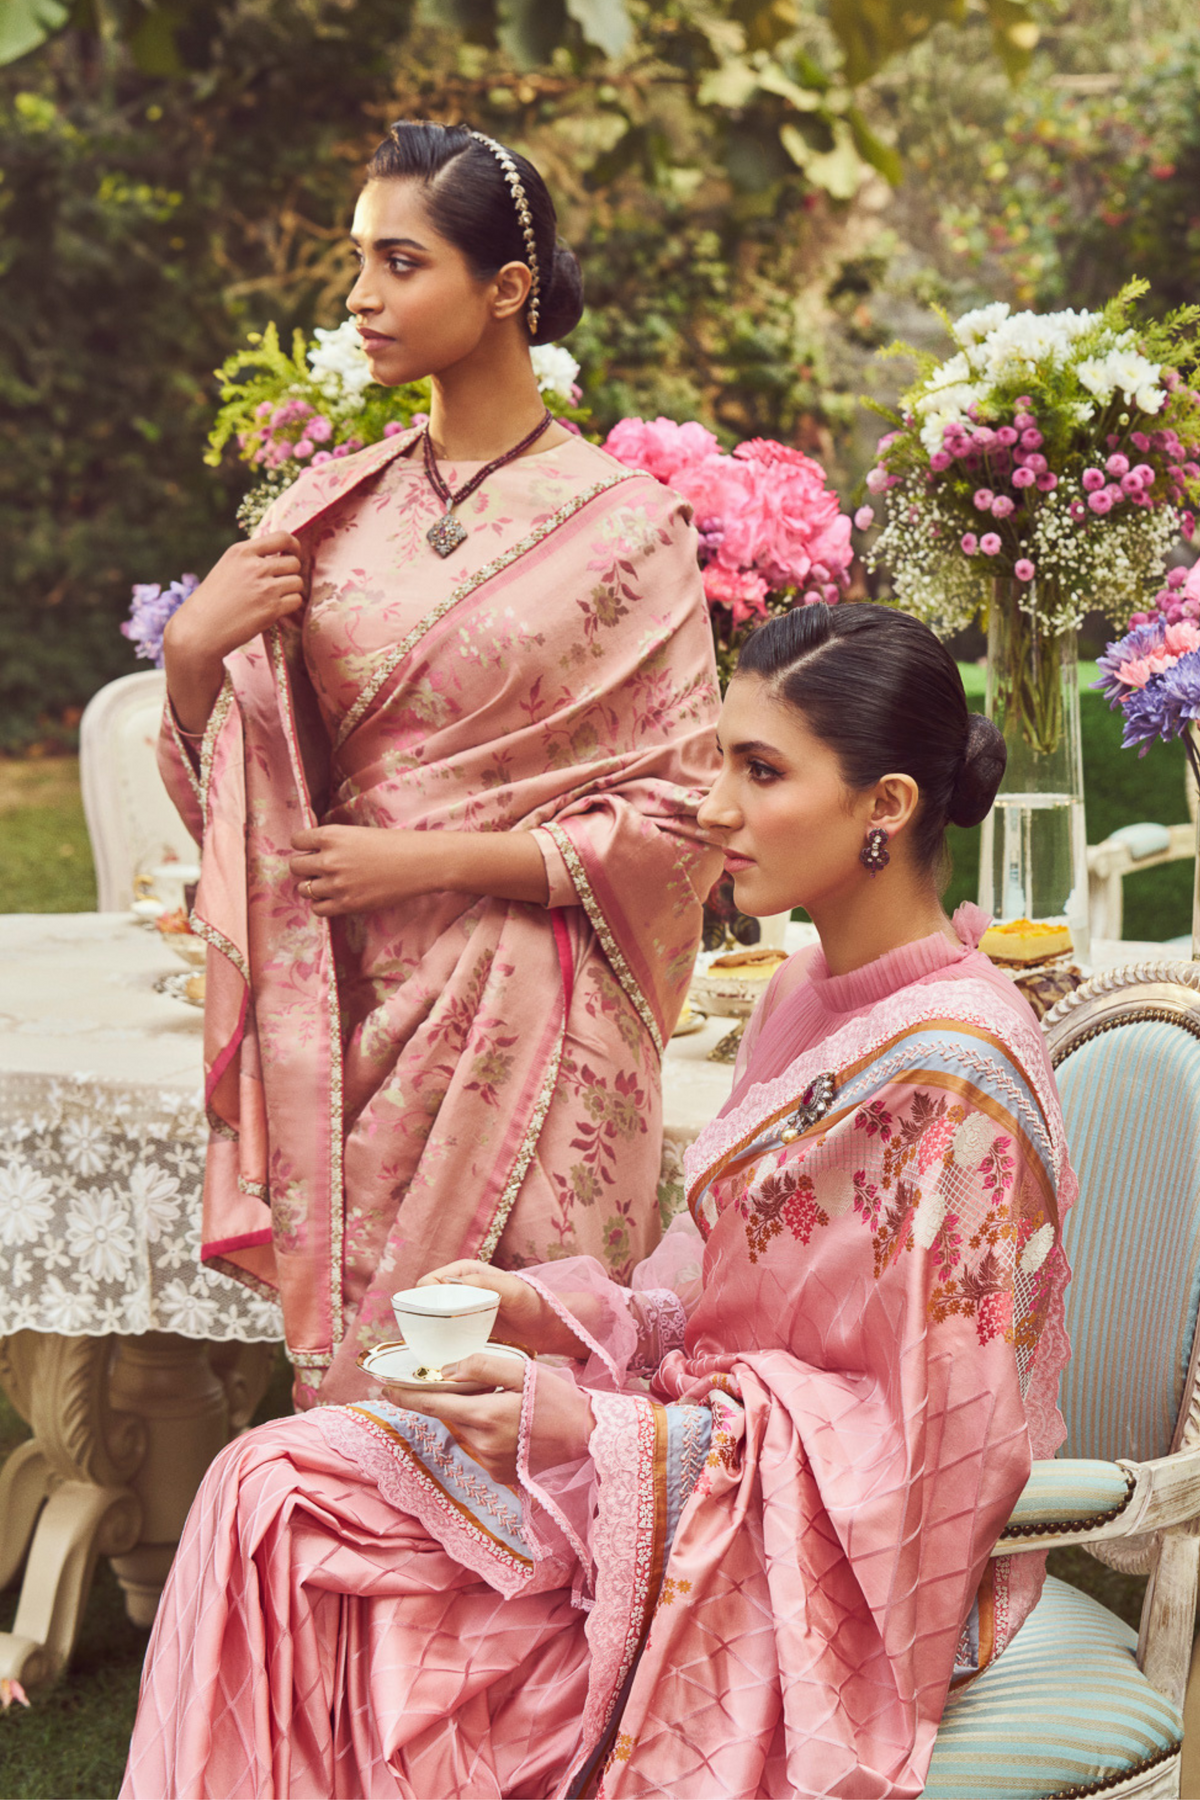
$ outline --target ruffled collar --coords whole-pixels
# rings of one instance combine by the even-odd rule
[[[818,947],[807,970],[814,998],[830,1013],[849,1013],[878,1003],[903,987],[964,961],[974,953],[990,918],[971,902],[965,902],[955,911],[952,921],[957,943],[940,931],[894,950],[868,964],[840,976],[831,976],[823,953]]]

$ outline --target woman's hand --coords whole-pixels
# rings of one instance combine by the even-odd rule
[[[544,904],[548,893],[545,863],[537,843],[529,833],[444,830],[417,831],[375,826],[325,825],[294,834],[290,867],[303,895],[319,915],[329,917],[380,910],[433,891],[479,894]]]
[[[498,1482],[515,1485],[524,1370],[512,1368],[511,1360],[482,1352],[461,1360],[453,1369],[453,1379],[486,1382],[505,1391],[470,1396],[404,1389],[404,1407],[446,1423],[458,1443]],[[586,1454],[594,1420],[587,1396],[549,1369],[538,1370],[537,1395],[528,1449],[530,1463],[534,1470],[576,1460]]]
[[[484,1263],[464,1259],[452,1263],[423,1276],[417,1285],[464,1284],[485,1288],[500,1295],[500,1304],[492,1334],[496,1339],[512,1341],[534,1354],[560,1355],[582,1360],[589,1354],[586,1346],[576,1337],[537,1291],[516,1275]]]
[[[167,623],[164,633],[164,661],[171,700],[180,723],[186,731],[202,731],[224,679],[224,657],[303,605],[306,589],[300,541],[287,532],[277,531],[232,545]]]

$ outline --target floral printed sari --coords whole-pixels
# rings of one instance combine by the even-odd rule
[[[210,944],[205,1032],[210,1127],[204,1229],[206,1261],[280,1292],[301,1403],[365,1393],[356,1354],[394,1331],[389,1293],[460,1255],[515,1266],[584,1250],[623,1273],[657,1241],[661,1120],[660,1057],[685,993],[717,854],[697,840],[694,811],[712,771],[717,692],[688,509],[666,490],[578,439],[499,470],[461,511],[471,534],[459,554],[443,563],[424,538],[439,508],[406,434],[303,475],[263,523],[299,534],[311,565],[311,596],[300,623],[290,620],[227,659],[227,678],[195,763],[167,713],[160,760],[169,786],[204,847],[195,926]],[[547,865],[548,907],[441,892],[333,923],[314,915],[287,866],[293,832],[314,824],[534,833]]]
[[[939,935],[843,978],[789,965],[730,1106],[688,1153],[690,1206],[626,1289],[581,1257],[522,1273],[587,1339],[591,1360],[577,1371],[596,1417],[587,1457],[560,1468],[534,1466],[540,1365],[526,1374],[518,1486],[492,1482],[440,1425],[378,1399],[265,1426],[225,1451],[201,1488],[154,1631],[124,1796],[199,1796],[542,1797],[912,1800],[921,1793],[938,1723],[952,1692],[1001,1653],[1037,1599],[1043,1559],[990,1556],[1034,1458],[1050,1455],[1063,1435],[1055,1396],[1066,1353],[1060,1220],[1075,1190],[1042,1034],[1024,1002],[973,948],[980,921],[964,908],[958,947]]]

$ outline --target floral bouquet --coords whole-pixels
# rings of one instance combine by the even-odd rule
[[[1156,618],[1139,621],[1097,661],[1101,674],[1095,685],[1106,695],[1113,710],[1120,708],[1124,718],[1122,742],[1125,747],[1140,746],[1138,754],[1144,756],[1156,738],[1166,742],[1181,737],[1194,772],[1200,782],[1200,763],[1189,727],[1200,714],[1200,602],[1195,596],[1179,604],[1197,609],[1170,622],[1163,612]],[[1167,591],[1178,593],[1178,584]]]
[[[1012,313],[1004,302],[970,312],[949,327],[958,348],[945,362],[928,357],[884,438],[866,486],[884,503],[885,523],[869,554],[872,566],[889,565],[897,601],[943,633],[969,625],[991,590],[990,623],[999,627],[1003,653],[992,657],[997,723],[1014,721],[1025,744],[1039,756],[1054,753],[1063,729],[1063,640],[1093,607],[1120,621],[1162,581],[1165,554],[1180,535],[1191,537],[1200,489],[1200,398],[1179,372],[1197,362],[1200,308],[1182,308],[1162,321],[1135,322],[1134,305],[1148,284],[1131,281],[1102,312]],[[873,522],[873,508],[863,507],[855,517],[863,527]]]
[[[739,444],[731,455],[721,454],[716,436],[695,421],[681,425],[661,417],[651,422],[629,417],[612,428],[603,446],[624,464],[645,470],[692,503],[699,533],[699,555],[721,677],[729,679],[739,644],[755,625],[798,604],[837,601],[849,582],[851,523],[828,485],[821,465],[803,453],[772,440],[756,439]]]
[[[297,330],[290,356],[283,351],[275,324],[249,336],[248,347],[233,354],[217,372],[223,402],[210,435],[205,461],[215,466],[232,439],[240,457],[259,477],[239,508],[238,521],[247,531],[254,528],[274,500],[309,466],[323,465],[426,420],[430,393],[428,380],[393,389],[375,383],[355,325],[349,319],[334,329],[316,329],[311,343]],[[167,620],[198,584],[196,575],[185,575],[164,589],[158,584],[135,584],[129,619],[119,628],[137,647],[137,654],[162,668],[162,637]],[[540,391],[555,414],[574,427],[590,415],[580,406],[579,363],[563,345],[534,346],[531,356]]]

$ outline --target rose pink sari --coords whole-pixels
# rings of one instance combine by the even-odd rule
[[[299,1796],[551,1798],[586,1792],[615,1800],[784,1800],[784,1796],[917,1797],[948,1695],[1002,1652],[1038,1597],[1042,1559],[989,1556],[1035,1457],[1051,1455],[1062,1435],[1055,1393],[1064,1362],[1062,1214],[1074,1191],[1052,1075],[1033,1014],[969,944],[934,937],[835,980],[818,958],[774,1008],[768,1027],[793,1038],[782,1068],[759,1041],[731,1105],[689,1153],[690,1217],[679,1218],[627,1290],[587,1258],[551,1263],[523,1276],[585,1330],[592,1358],[579,1372],[596,1416],[587,1457],[567,1467],[535,1468],[526,1449],[542,1376],[532,1363],[526,1381],[518,1488],[500,1488],[434,1423],[382,1401],[322,1410],[250,1433],[213,1464],[188,1522],[149,1651],[124,1800]]]
[[[460,1255],[516,1266],[583,1251],[625,1274],[659,1237],[660,1057],[684,996],[717,854],[696,840],[695,807],[711,776],[717,699],[710,639],[687,508],[665,489],[578,439],[498,471],[461,511],[471,536],[452,559],[438,559],[424,535],[440,508],[420,468],[404,457],[411,433],[303,475],[263,523],[299,534],[311,561],[311,597],[303,615],[233,655],[196,764],[167,717],[160,761],[175,798],[204,846],[196,926],[210,944],[205,1032],[211,1138],[205,1190],[204,1257],[229,1273],[279,1289],[301,1405],[365,1393],[355,1356],[394,1331],[389,1293]],[[293,832],[320,821],[410,830],[532,831],[547,863],[549,907],[439,892],[331,926],[312,912],[287,867]]]

